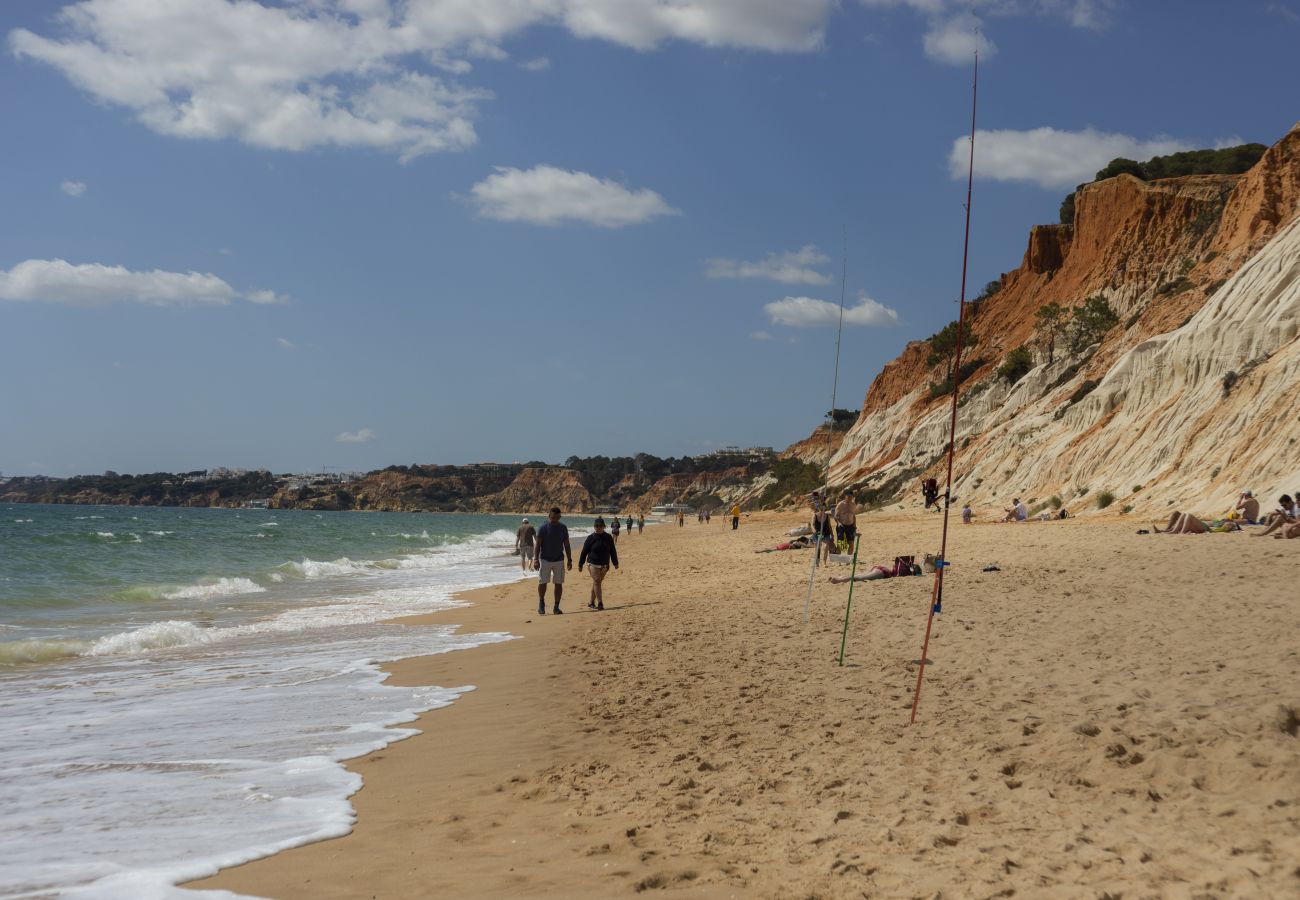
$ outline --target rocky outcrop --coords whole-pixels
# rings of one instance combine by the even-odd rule
[[[798,459],[808,464],[823,465],[828,463],[842,444],[846,431],[833,431],[823,425],[819,427],[808,437],[790,446],[778,456],[782,459]]]
[[[543,510],[556,505],[566,513],[591,512],[597,504],[597,500],[582,483],[577,472],[571,469],[559,468],[524,468],[509,486],[500,492],[483,497],[477,501],[476,506],[480,511],[491,512]]]
[[[968,358],[984,361],[963,385],[957,437],[957,493],[981,507],[1004,505],[1012,493],[1042,501],[1054,495],[1079,512],[1092,507],[1099,492],[1115,496],[1111,509],[1155,514],[1185,506],[1208,511],[1223,507],[1242,486],[1268,491],[1300,488],[1293,434],[1300,434],[1300,397],[1295,386],[1300,353],[1296,340],[1300,245],[1296,222],[1300,191],[1300,131],[1298,125],[1243,176],[1194,176],[1147,183],[1127,175],[1088,185],[1077,194],[1075,225],[1034,228],[1021,267],[1002,276],[1002,291],[983,302],[970,324],[977,341]],[[938,471],[947,442],[951,397],[931,397],[930,384],[942,380],[947,362],[927,366],[928,343],[916,341],[884,368],[867,391],[861,416],[832,461],[832,484],[853,485],[887,498]],[[1098,344],[1074,354],[1059,351],[1049,365],[1033,313],[1048,302],[1072,309],[1097,294],[1105,297],[1121,321]],[[1008,352],[1023,345],[1032,351],[1035,366],[1012,386],[994,372]]]
[[[691,502],[697,495],[706,494],[721,496],[726,489],[743,485],[748,486],[751,480],[745,467],[734,467],[715,472],[679,473],[666,476],[656,481],[652,487],[632,504],[635,509],[648,511],[655,506]]]

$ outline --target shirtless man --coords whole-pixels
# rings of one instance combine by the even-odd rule
[[[1256,524],[1258,520],[1260,506],[1258,500],[1253,497],[1252,491],[1248,490],[1243,490],[1234,509],[1241,512],[1247,524]]]
[[[846,542],[851,550],[856,536],[856,505],[849,493],[845,492],[841,496],[839,501],[835,506],[833,515],[838,525],[838,537]]]

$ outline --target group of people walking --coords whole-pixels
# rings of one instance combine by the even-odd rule
[[[535,529],[525,517],[516,533],[516,552],[521,556],[521,569],[538,571],[538,615],[546,615],[547,584],[554,584],[553,615],[563,614],[561,606],[566,571],[573,569],[573,557],[567,526],[561,522],[562,514],[558,507],[553,507],[549,512],[547,521]],[[616,515],[608,531],[603,517],[597,517],[593,524],[593,531],[586,537],[578,559],[578,572],[586,565],[592,580],[589,609],[603,612],[603,581],[611,566],[615,569],[619,568],[616,544],[623,525]],[[639,534],[644,530],[645,517],[634,518],[630,513],[627,517],[627,534],[632,534],[634,524]]]
[[[842,544],[848,548],[852,548],[856,535],[856,504],[848,492],[841,493],[833,508],[829,507],[829,491],[825,496],[819,491],[814,491],[810,498],[810,505],[813,511],[813,518],[811,526],[813,536],[818,539],[819,549],[828,559],[832,546]]]

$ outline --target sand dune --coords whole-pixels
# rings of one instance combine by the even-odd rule
[[[618,896],[652,889],[689,897],[1281,897],[1300,892],[1300,633],[1294,575],[1300,542],[1252,541],[1243,535],[1137,536],[1133,522],[956,527],[947,586],[916,727],[907,722],[932,579],[921,576],[857,585],[845,667],[836,666],[846,591],[818,576],[810,623],[800,622],[809,552],[754,555],[793,523],[775,516],[733,532],[723,526],[659,527],[619,542],[626,570],[609,578],[608,613],[586,614],[571,590],[567,617],[537,619],[531,582],[477,593],[476,608],[442,615],[476,629],[512,629],[524,641],[398,664],[398,679],[481,686],[479,691],[422,718],[423,735],[356,763],[365,778],[356,833],[222,874],[209,884],[269,896]],[[939,517],[914,516],[866,525],[862,559],[869,563],[936,549]]]

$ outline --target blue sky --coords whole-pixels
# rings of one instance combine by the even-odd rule
[[[634,453],[693,454],[726,444],[783,446],[807,434],[829,407],[835,335],[821,303],[838,303],[843,242],[847,239],[849,322],[844,332],[838,405],[856,407],[879,366],[956,315],[965,186],[951,159],[964,155],[976,23],[983,43],[970,291],[1018,264],[1031,224],[1055,221],[1061,196],[1110,159],[1246,140],[1273,143],[1295,122],[1300,2],[1185,3],[1090,0],[357,0],[95,0],[74,4],[11,0],[0,7],[0,112],[6,125],[0,167],[0,472],[33,474],[265,466],[276,471]]]

